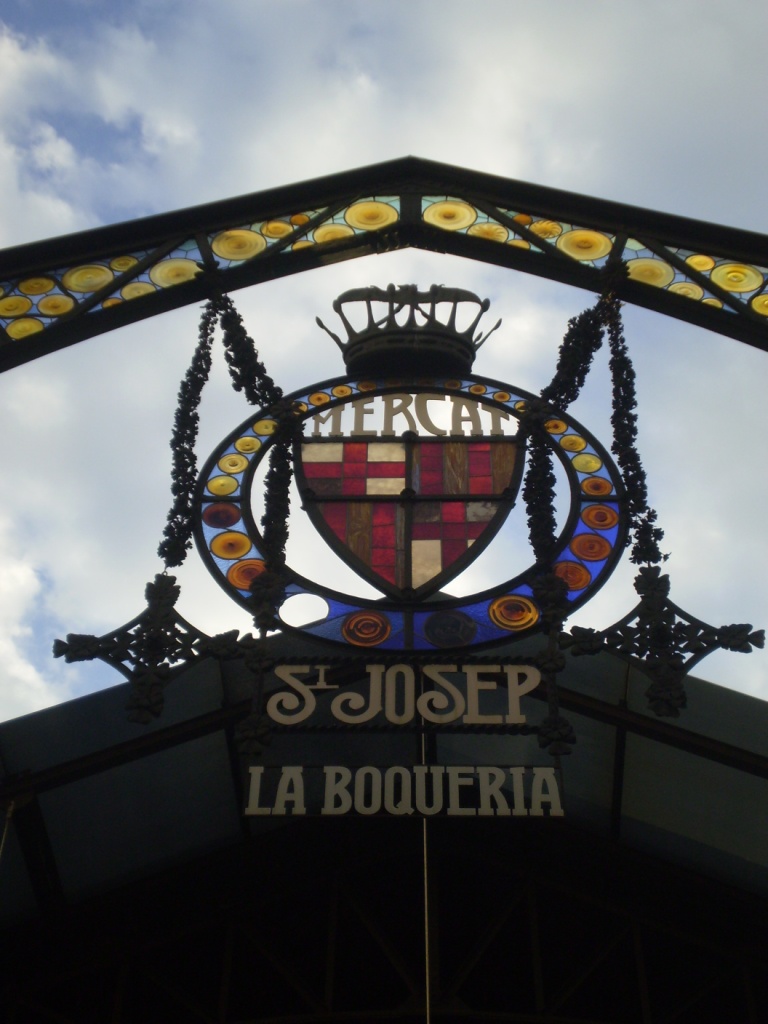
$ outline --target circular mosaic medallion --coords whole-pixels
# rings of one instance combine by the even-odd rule
[[[615,526],[618,522],[619,517],[617,510],[605,505],[590,505],[582,513],[581,517],[583,522],[590,527],[594,529],[606,530]]]
[[[253,429],[255,433],[262,435],[271,435],[275,433],[277,429],[277,421],[273,419],[260,419],[253,424]]]
[[[227,572],[227,580],[235,587],[240,590],[248,590],[253,580],[262,575],[266,570],[265,560],[252,558],[239,561],[232,565]]]
[[[424,634],[427,640],[436,647],[442,648],[466,646],[471,643],[477,632],[477,624],[470,616],[459,610],[438,611],[429,616],[424,625]]]
[[[110,260],[110,268],[118,273],[122,273],[130,269],[138,264],[138,259],[134,256],[126,255],[124,256],[116,257]]]
[[[342,634],[345,640],[353,645],[369,647],[379,645],[388,638],[391,632],[391,624],[389,620],[384,614],[373,611],[359,611],[345,616],[342,627]]]
[[[734,263],[723,263],[714,268],[711,273],[711,280],[727,291],[738,293],[753,291],[763,284],[763,277],[759,270],[750,265]]]
[[[590,496],[606,496],[612,493],[614,488],[609,480],[602,477],[590,477],[582,481],[581,486],[581,490],[586,494]]]
[[[173,287],[191,280],[202,271],[195,261],[187,258],[173,258],[163,260],[153,266],[149,272],[150,280],[162,288]]]
[[[568,587],[569,591],[576,591],[581,590],[589,584],[592,578],[591,574],[585,566],[580,563],[571,561],[560,561],[554,567],[554,572],[557,576],[565,581]]]
[[[601,469],[603,465],[603,461],[596,455],[585,452],[577,455],[572,461],[573,468],[579,472],[588,473],[594,473]]]
[[[232,229],[221,233],[214,237],[212,245],[213,252],[221,258],[234,261],[247,260],[266,249],[266,242],[263,236],[257,232],[246,229]]]
[[[571,551],[578,557],[586,561],[601,561],[607,558],[611,551],[611,544],[603,537],[592,534],[585,533],[577,536],[571,541],[570,546]]]
[[[23,280],[19,284],[19,291],[26,295],[37,295],[46,293],[50,291],[55,287],[55,283],[53,279],[46,277],[36,277]]]
[[[104,287],[110,283],[114,277],[112,270],[108,267],[96,264],[79,266],[69,270],[62,276],[62,284],[67,290],[82,293],[87,293],[95,291]]]
[[[248,536],[235,530],[216,535],[211,542],[211,551],[217,556],[224,559],[239,559],[251,549],[251,542]]]
[[[563,229],[561,224],[555,221],[549,220],[539,220],[530,224],[530,230],[539,237],[547,239],[556,238],[562,234]]]
[[[491,621],[502,629],[510,631],[518,631],[526,629],[535,624],[540,616],[539,610],[530,598],[519,596],[506,596],[493,600],[488,609],[488,614]]]
[[[611,249],[612,243],[611,239],[600,232],[584,229],[574,229],[559,236],[556,244],[558,248],[573,258],[580,261],[588,261],[600,259],[608,255]],[[535,230],[534,224],[530,230]]]
[[[567,425],[563,420],[557,419],[550,419],[545,422],[545,429],[552,434],[563,434],[567,429]]]
[[[142,297],[149,294],[153,294],[156,290],[155,286],[149,282],[139,281],[134,281],[124,286],[121,290],[120,294],[124,299],[129,300]]]
[[[426,222],[444,230],[454,231],[469,227],[477,218],[476,209],[465,202],[452,200],[433,203],[425,210],[423,216]]]
[[[271,238],[282,238],[292,233],[293,227],[289,222],[282,220],[272,220],[263,224],[261,229],[263,234]]]
[[[32,307],[32,301],[27,297],[15,295],[0,299],[0,317],[6,318],[20,317],[27,313]]]
[[[248,459],[242,455],[238,454],[228,454],[219,460],[218,465],[223,472],[230,474],[237,474],[245,470],[248,465]]]
[[[215,528],[226,528],[232,526],[241,519],[241,513],[238,507],[234,503],[229,502],[225,503],[220,503],[210,504],[203,510],[202,517],[204,523],[209,526]]]
[[[354,236],[354,230],[346,224],[329,223],[316,228],[314,232],[314,238],[317,243],[322,244],[347,238]]]
[[[566,451],[578,452],[582,451],[587,447],[587,443],[584,438],[573,434],[568,434],[560,438],[560,444]]]
[[[258,438],[250,436],[244,436],[235,441],[234,446],[238,452],[246,454],[251,454],[255,452],[260,448],[262,443]]]
[[[354,228],[365,230],[378,230],[397,221],[398,217],[397,210],[389,204],[378,201],[364,201],[351,205],[347,210],[345,216],[346,221]]]
[[[6,328],[6,332],[11,338],[20,339],[43,330],[44,328],[43,322],[36,318],[20,318],[10,323]]]
[[[38,301],[38,309],[41,314],[54,317],[62,315],[72,310],[75,306],[74,300],[69,296],[58,294],[53,295],[48,295]]]
[[[238,482],[233,476],[217,476],[208,481],[206,487],[209,492],[217,496],[224,496],[232,494],[238,489]]]
[[[476,223],[469,228],[467,233],[472,236],[500,243],[506,242],[509,236],[509,232],[507,228],[497,223],[484,222],[482,223]]]

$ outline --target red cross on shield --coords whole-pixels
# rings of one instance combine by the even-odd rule
[[[380,590],[398,600],[422,598],[434,592],[467,567],[490,542],[513,506],[522,473],[523,457],[514,438],[504,436],[479,438],[458,436],[426,438],[406,434],[401,438],[313,438],[297,444],[296,473],[306,511],[323,537],[345,562]]]

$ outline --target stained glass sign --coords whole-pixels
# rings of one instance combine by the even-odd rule
[[[322,598],[324,613],[301,627],[292,626],[281,614],[281,627],[345,646],[392,651],[468,648],[502,642],[541,629],[542,610],[533,590],[536,565],[507,578],[504,560],[497,565],[498,584],[463,598],[443,591],[494,538],[515,502],[525,462],[524,446],[515,434],[534,396],[499,382],[467,375],[461,378],[377,379],[339,378],[301,390],[288,398],[295,411],[295,469],[303,509],[326,542],[355,570],[385,594],[376,601],[341,592],[310,576],[311,566],[288,567],[283,603],[300,594]],[[588,600],[610,575],[623,549],[627,526],[620,472],[599,442],[565,412],[546,421],[546,436],[569,481],[570,503],[554,556],[553,572],[566,582],[568,606],[574,609]],[[265,542],[253,510],[257,475],[274,439],[277,423],[275,412],[261,410],[231,433],[214,451],[201,475],[198,490],[198,545],[215,578],[239,604],[252,608],[252,585],[265,571]]]

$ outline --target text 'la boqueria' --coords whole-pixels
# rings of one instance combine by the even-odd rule
[[[460,672],[456,664],[420,665],[419,669],[423,678],[417,687],[416,669],[406,664],[369,664],[365,666],[367,694],[327,682],[326,675],[329,666],[279,665],[274,668],[275,675],[290,688],[274,693],[266,703],[267,715],[277,724],[288,726],[306,722],[318,708],[318,695],[327,696],[329,691],[340,690],[329,702],[330,713],[337,721],[350,725],[367,723],[381,715],[392,725],[408,725],[417,716],[431,724],[498,725],[523,725],[527,721],[521,710],[520,699],[538,686],[541,679],[539,670],[529,665],[464,665]],[[506,690],[506,700],[500,708],[499,696]]]
[[[384,815],[399,816],[562,817],[564,813],[556,769],[552,766],[438,765],[408,765],[351,767],[342,765],[251,766],[245,816],[332,816],[347,815],[373,816]]]

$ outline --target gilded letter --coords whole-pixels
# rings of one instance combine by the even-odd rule
[[[478,666],[466,665],[465,669],[467,680],[467,713],[464,719],[465,724],[502,724],[504,718],[499,714],[481,714],[479,708],[479,694],[480,690],[491,691],[496,690],[497,685],[495,681],[481,678],[481,671],[496,673],[501,672],[501,667],[496,665]]]
[[[265,766],[251,766],[249,769],[250,776],[249,793],[249,800],[244,812],[245,815],[249,816],[262,815],[260,816],[270,815],[272,812],[270,808],[260,806],[260,797],[261,783]]]
[[[477,772],[479,783],[479,807],[477,812],[479,816],[510,816],[510,808],[501,790],[506,778],[505,773],[501,768],[493,766],[477,766]]]
[[[413,395],[405,394],[383,395],[382,399],[384,406],[384,415],[382,432],[384,436],[396,433],[394,429],[393,422],[396,416],[401,415],[405,417],[408,430],[418,433],[417,424],[408,409],[412,402]]]
[[[549,803],[549,816],[563,816],[564,812],[561,803],[558,781],[553,767],[533,767],[533,779],[530,816],[544,816],[542,804]]]
[[[421,694],[417,701],[417,711],[425,720],[434,723],[449,723],[461,718],[465,711],[466,703],[463,694],[452,682],[443,676],[443,672],[457,672],[457,665],[426,665],[422,666],[422,672],[425,677],[438,685],[442,690],[429,690]],[[438,709],[449,709],[440,715]],[[449,697],[454,702],[451,708]]]
[[[279,665],[275,667],[275,675],[285,683],[292,687],[297,692],[278,692],[270,697],[266,706],[268,716],[274,721],[280,724],[289,725],[305,721],[314,712],[316,705],[316,699],[310,688],[296,677],[296,673],[307,674],[312,670],[310,665]],[[283,713],[292,711],[292,714]]]
[[[448,816],[473,816],[477,814],[475,807],[462,807],[460,803],[460,787],[472,786],[474,781],[474,767],[447,766],[447,771],[449,786],[449,804],[447,812]]]
[[[282,773],[278,784],[273,815],[287,815],[286,804],[291,802],[294,815],[303,815],[307,813],[304,801],[304,790],[303,767],[297,766],[287,766],[282,768]]]
[[[504,670],[507,678],[508,696],[508,713],[505,717],[505,724],[525,724],[526,718],[520,711],[520,697],[534,690],[539,684],[541,680],[540,670],[532,666],[505,666]]]
[[[347,693],[342,692],[334,698],[331,704],[331,711],[335,718],[347,724],[363,723],[369,721],[382,711],[382,681],[384,673],[384,665],[367,665],[367,669],[369,677],[369,702],[367,708],[365,697],[361,694],[355,692]]]
[[[352,777],[351,770],[344,766],[324,766],[325,782],[324,804],[321,810],[321,815],[342,815],[348,813],[352,806],[352,798],[348,790]]]

